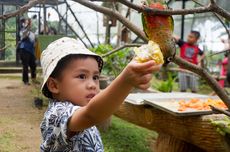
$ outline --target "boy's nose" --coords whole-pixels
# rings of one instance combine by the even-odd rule
[[[90,80],[87,85],[87,88],[90,89],[95,90],[96,88],[96,83],[92,80]]]

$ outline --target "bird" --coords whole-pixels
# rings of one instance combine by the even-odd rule
[[[162,53],[164,57],[164,65],[166,65],[172,61],[176,53],[176,49],[175,42],[173,38],[174,22],[173,17],[170,15],[159,15],[150,13],[146,11],[142,13],[142,21],[143,29],[149,41],[152,41],[158,44]],[[145,9],[146,7],[154,9],[165,10],[169,9],[164,0],[145,0],[143,6]]]

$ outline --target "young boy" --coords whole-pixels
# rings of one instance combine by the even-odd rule
[[[104,90],[99,93],[99,78],[103,63],[101,57],[88,50],[74,39],[64,37],[52,43],[42,52],[41,63],[43,71],[43,75],[44,79],[42,89],[43,94],[50,99],[49,105],[41,124],[42,142],[40,148],[41,152],[59,151],[68,152],[72,151],[81,152],[87,151],[94,152],[103,152],[103,145],[98,131],[94,125],[106,119],[115,112],[122,103],[131,90],[135,87],[146,89],[150,86],[150,81],[152,76],[152,72],[160,70],[160,65],[155,65],[154,61],[149,61],[145,63],[138,63],[134,61],[128,64],[121,74]]]
[[[180,57],[191,63],[198,65],[199,61],[198,60],[198,55],[200,55],[200,61],[204,58],[204,54],[202,50],[197,46],[197,41],[198,41],[200,37],[200,33],[197,31],[191,31],[187,38],[187,42],[185,42],[177,37],[174,37],[176,41],[180,48]],[[193,74],[184,72],[179,72],[179,81],[180,91],[182,92],[186,92],[187,88],[190,88],[193,93],[195,93],[197,92],[198,80],[197,76]],[[183,68],[182,66],[181,68]]]

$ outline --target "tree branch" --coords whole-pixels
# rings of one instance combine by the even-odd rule
[[[139,12],[143,12],[152,14],[163,15],[182,15],[198,13],[210,12],[212,9],[211,5],[204,7],[199,7],[191,9],[183,9],[171,10],[167,9],[169,10],[164,10],[154,9],[147,6],[143,6],[132,3],[126,0],[116,0],[116,1],[119,2]],[[90,0],[93,1],[104,1],[102,0]],[[110,0],[108,1],[110,2],[115,1],[115,0]]]
[[[136,4],[129,2],[131,1],[123,0],[116,0],[119,2],[127,6],[128,7],[133,9],[139,12],[141,12],[143,9],[143,7],[139,5],[134,5]]]
[[[119,2],[139,12],[144,12],[153,14],[164,15],[184,15],[197,13],[214,12],[227,19],[230,20],[230,13],[225,10],[219,6],[218,6],[214,0],[210,0],[210,5],[202,7],[192,8],[194,9],[188,9],[166,10],[153,9],[151,8],[150,7],[137,5],[126,0],[116,0]],[[25,12],[30,8],[43,1],[44,0],[32,0],[27,4],[25,5],[18,10],[12,13],[6,14],[0,16],[0,19],[7,19],[11,17],[16,16]],[[73,1],[81,3],[83,5],[89,3],[89,2],[81,0],[73,0]],[[104,0],[90,0],[93,1],[106,1]],[[110,2],[116,1],[114,0],[107,0]],[[117,13],[115,12],[114,12],[115,14]]]
[[[216,13],[225,18],[228,20],[230,20],[230,13],[219,6],[215,3],[214,3],[211,5],[212,9],[211,10]]]
[[[152,14],[163,15],[183,15],[199,13],[214,12],[227,19],[230,20],[230,13],[225,10],[219,6],[218,6],[214,0],[210,0],[210,4],[207,6],[199,7],[191,9],[186,9],[168,10],[170,9],[166,10],[153,9],[147,6],[141,6],[130,2],[126,0],[116,0],[119,2],[139,12],[143,12]],[[99,0],[91,0],[94,1],[101,1]],[[110,2],[115,0],[109,0]]]
[[[2,48],[0,48],[0,52],[3,51],[11,45],[6,45]]]
[[[226,49],[221,51],[220,51],[209,55],[209,57],[223,53],[230,52],[230,49]]]
[[[40,3],[42,3],[43,0],[30,0],[27,4],[23,6],[19,9],[14,12],[13,12],[6,14],[1,15],[0,18],[1,19],[5,20],[9,18],[14,17],[21,14],[25,13],[27,10],[36,5]]]
[[[202,78],[206,80],[206,81],[209,85],[217,94],[223,101],[227,106],[229,110],[230,108],[230,98],[226,93],[223,88],[221,88],[217,81],[204,69],[203,68],[188,62],[184,60],[177,56],[175,56],[175,59],[174,57],[173,62],[180,66],[182,66],[182,67],[195,73],[202,77]]]
[[[111,51],[101,56],[103,57],[103,58],[115,53],[125,48],[130,47],[137,47],[141,45],[142,44],[126,44],[124,45],[119,47],[114,49],[114,50]]]
[[[120,14],[119,12],[110,10],[109,8],[104,8],[106,7],[99,6],[93,3],[88,1],[89,0],[71,0],[74,1],[83,5],[96,11],[107,15],[111,17],[115,18],[125,25],[127,27],[137,35],[141,37],[144,41],[147,41],[147,39],[143,31],[138,28],[137,26],[132,23],[127,19]]]
[[[227,111],[217,107],[215,107],[211,105],[208,105],[211,107],[212,111],[215,111],[213,112],[224,114],[230,117],[230,112]]]

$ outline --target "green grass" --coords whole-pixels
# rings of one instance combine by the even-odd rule
[[[110,128],[105,132],[101,132],[103,144],[104,144],[105,152],[150,152],[150,143],[155,141],[154,140],[156,139],[157,135],[158,134],[153,131],[151,131],[137,126],[120,119],[114,116],[113,118],[112,116],[112,124]]]
[[[15,151],[14,146],[9,146],[12,145],[12,141],[15,136],[13,132],[11,131],[4,131],[6,132],[1,132],[0,137],[0,149],[1,149],[0,151],[3,152],[10,152]],[[2,150],[4,151],[1,151]]]

